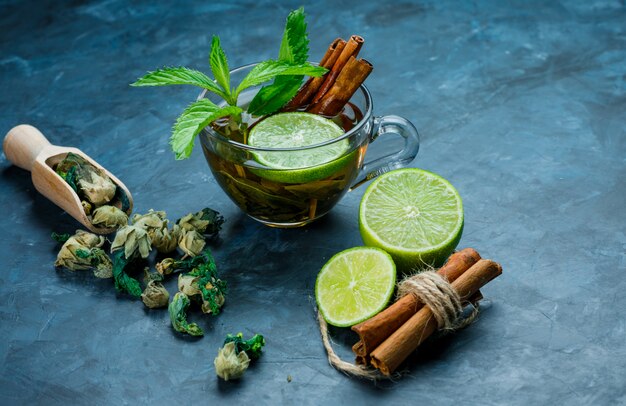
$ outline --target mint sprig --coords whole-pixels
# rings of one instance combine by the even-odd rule
[[[210,91],[225,99],[228,97],[228,93],[202,72],[184,67],[166,67],[150,72],[130,85],[136,87],[155,86],[182,85],[194,85]]]
[[[241,107],[233,106],[220,107],[207,99],[201,99],[188,106],[185,110],[178,118],[173,129],[173,134],[170,140],[170,144],[176,156],[176,160],[185,159],[189,157],[193,149],[195,137],[201,130],[212,122],[223,117],[240,115],[242,111]]]
[[[236,100],[234,101],[228,99],[232,98],[230,86],[230,71],[225,53],[221,47],[219,37],[213,35],[211,50],[209,60],[212,72],[217,82],[220,86],[227,93],[229,97],[224,99],[230,104],[236,104]]]
[[[303,75],[295,75],[291,76],[283,76],[277,77],[271,85],[265,86],[258,92],[252,100],[248,108],[249,113],[256,116],[272,114],[277,111],[294,97],[298,91],[300,87]],[[306,30],[307,28],[303,7],[293,11],[287,17],[285,28],[280,46],[278,60],[291,63],[306,63],[308,59],[309,43]]]
[[[274,79],[274,83],[261,89],[248,108],[248,113],[256,115],[273,113],[278,110],[292,98],[298,90],[304,75],[319,77],[326,73],[328,69],[308,64],[308,44],[303,8],[289,13],[279,53],[279,60],[268,60],[257,64],[235,88],[232,87],[227,58],[221,46],[219,37],[213,36],[209,61],[214,80],[210,78],[202,72],[184,67],[166,67],[147,74],[130,85],[135,87],[177,85],[194,85],[212,92],[225,100],[226,105],[220,107],[206,98],[193,103],[181,114],[173,128],[170,144],[175,153],[177,159],[184,159],[190,156],[193,149],[195,137],[202,129],[217,119],[230,116],[235,122],[240,122],[242,110],[237,104],[237,100],[242,91],[250,87],[257,86]]]

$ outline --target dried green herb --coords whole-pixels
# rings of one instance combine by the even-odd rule
[[[182,230],[192,231],[196,231],[201,234],[210,235],[216,235],[221,229],[221,227],[224,222],[224,218],[215,210],[209,208],[205,208],[196,213],[190,213],[176,221],[176,224],[180,226]]]
[[[203,261],[195,266],[187,275],[200,277],[197,283],[202,295],[202,309],[204,313],[210,313],[214,315],[218,314],[225,301],[225,296],[227,288],[226,282],[218,278],[217,268],[210,250],[207,249],[202,252]]]
[[[180,274],[178,278],[178,291],[186,294],[190,298],[197,295],[203,295],[199,288],[198,282],[200,278],[198,276],[194,276],[187,274]]]
[[[59,243],[65,243],[71,236],[72,235],[68,233],[62,234],[54,232],[52,232],[51,237],[53,240]]]
[[[251,339],[247,340],[243,340],[243,333],[239,333],[235,335],[227,334],[224,344],[232,342],[234,343],[237,354],[242,351],[246,352],[250,359],[254,360],[259,358],[262,353],[262,349],[265,344],[265,340],[263,336],[259,334],[255,334]]]
[[[99,207],[93,211],[92,216],[91,223],[96,226],[108,228],[112,228],[117,229],[128,224],[128,216],[126,213],[114,206],[104,205]]]
[[[137,298],[141,296],[142,290],[139,281],[132,277],[126,272],[126,268],[133,259],[140,258],[147,258],[149,254],[151,247],[150,239],[145,229],[139,226],[131,225],[126,225],[118,230],[115,238],[111,246],[111,251],[114,257],[113,266],[113,274],[116,290],[127,293]]]
[[[234,341],[226,344],[218,350],[218,354],[214,361],[215,370],[217,375],[218,376],[226,381],[241,378],[247,369],[250,363],[250,359],[245,352],[237,352]]]
[[[178,246],[185,254],[193,257],[199,255],[205,247],[206,242],[202,234],[194,230],[183,230],[182,235],[178,242]]]
[[[152,240],[152,244],[157,251],[164,254],[168,254],[176,250],[178,246],[178,242],[182,236],[181,230],[179,226],[175,224],[171,229],[167,228],[156,230],[153,234]]]
[[[153,280],[149,282],[141,296],[143,303],[149,308],[159,308],[168,306],[169,298],[169,294],[161,282]]]
[[[112,275],[112,264],[110,259],[101,248],[105,241],[104,237],[100,236],[80,230],[77,230],[75,234],[71,236],[65,241],[58,254],[55,263],[55,267],[63,267],[71,271],[75,271],[92,269],[96,277],[103,278],[110,278]]]
[[[96,167],[80,156],[69,152],[66,157],[57,165],[56,171],[77,193],[81,199],[98,207],[111,201],[116,193],[116,186],[104,171]]]
[[[148,213],[144,214],[133,214],[131,221],[133,225],[141,227],[145,229],[151,238],[155,230],[160,230],[167,227],[168,221],[166,218],[166,211],[157,211],[150,209]]]
[[[214,361],[216,373],[219,377],[227,381],[231,379],[237,379],[243,376],[249,365],[251,360],[259,359],[262,353],[262,348],[265,344],[264,336],[258,334],[254,335],[250,340],[243,340],[243,334],[239,333],[236,335],[227,334],[223,347],[219,349],[218,354]]]
[[[172,326],[176,331],[189,334],[193,336],[201,336],[204,334],[201,328],[196,323],[187,323],[187,316],[186,312],[190,304],[189,298],[183,292],[177,292],[170,303],[168,309]]]
[[[134,297],[139,298],[142,294],[142,290],[139,281],[128,275],[125,269],[131,261],[125,257],[124,250],[119,250],[113,253],[113,276],[116,290],[119,292],[124,292],[129,294]]]
[[[129,212],[130,208],[130,202],[128,197],[126,193],[121,187],[116,185],[116,187],[114,199],[115,201],[119,201],[121,205],[121,210],[127,213]]]
[[[142,258],[147,258],[151,249],[151,240],[146,230],[139,226],[131,225],[127,225],[118,229],[114,240],[111,246],[111,251],[112,253],[123,248],[125,257],[130,260],[139,256]]]

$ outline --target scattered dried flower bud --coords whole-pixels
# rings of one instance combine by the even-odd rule
[[[167,228],[168,221],[166,218],[166,211],[155,211],[151,208],[148,213],[142,215],[138,214],[133,215],[132,220],[132,224],[143,228],[147,231],[151,238],[155,230],[159,230]]]
[[[204,238],[201,234],[194,230],[184,230],[180,239],[178,243],[178,247],[186,254],[193,257],[199,255],[202,251],[206,243]]]
[[[197,295],[201,295],[202,293],[198,286],[198,282],[200,277],[196,276],[192,276],[187,274],[180,274],[178,278],[178,290],[183,293],[190,297]]]
[[[153,281],[149,282],[147,286],[141,296],[143,303],[149,308],[159,308],[168,306],[169,298],[169,294],[161,282]]]
[[[214,361],[215,370],[217,375],[218,376],[226,381],[233,379],[237,379],[241,378],[247,369],[251,361],[245,351],[236,352],[235,343],[233,342],[229,342],[219,349],[218,354]]]
[[[115,195],[116,190],[116,186],[104,172],[90,165],[83,167],[81,172],[77,172],[79,175],[76,183],[79,189],[89,202],[96,206],[101,206],[111,201]]]
[[[64,267],[72,271],[93,269],[95,275],[100,278],[110,278],[112,275],[112,262],[103,250],[100,248],[104,242],[105,238],[82,230],[77,230],[76,234],[68,238],[61,248],[58,254],[55,262],[55,266],[60,267]]]
[[[159,230],[155,230],[152,240],[153,245],[159,252],[164,254],[168,254],[176,250],[178,242],[181,237],[182,233],[180,228],[178,225],[174,225],[171,229],[166,228]]]
[[[81,203],[82,206],[86,215],[90,215],[92,212],[92,206],[88,201],[84,200],[82,200]]]
[[[158,272],[162,275],[168,275],[172,273],[176,268],[175,269],[176,260],[172,258],[165,258],[160,262],[155,265],[157,272]]]
[[[196,231],[202,234],[215,234],[219,232],[224,221],[224,218],[216,211],[209,208],[205,208],[196,213],[190,213],[178,220],[177,223],[183,230],[192,231]]]
[[[109,228],[113,228],[117,229],[128,224],[128,215],[121,210],[114,206],[107,205],[103,205],[94,210],[91,221],[93,225],[101,227]]]
[[[111,251],[112,253],[123,248],[124,250],[124,256],[129,259],[139,256],[143,258],[147,258],[151,249],[151,241],[145,229],[141,227],[133,225],[127,225],[119,228],[113,242],[111,245]]]

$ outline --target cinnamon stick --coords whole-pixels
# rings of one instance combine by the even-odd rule
[[[358,60],[351,56],[350,58],[339,74],[336,80],[332,86],[319,101],[310,105],[307,109],[308,112],[331,117],[339,114],[345,105],[356,91],[369,75],[373,69],[373,65],[364,59]]]
[[[310,103],[315,103],[322,99],[322,98],[329,90],[335,82],[344,67],[350,59],[352,57],[356,58],[364,42],[363,38],[357,35],[352,35],[335,62],[332,66],[331,70],[324,76],[324,80],[317,92],[312,99]]]
[[[419,310],[423,307],[423,303],[417,299],[415,295],[410,294],[404,296],[387,308],[370,319],[351,327],[358,334],[360,339],[352,348],[357,357],[365,357],[394,332]],[[466,248],[452,254],[447,261],[437,272],[441,276],[445,278],[450,282],[454,281],[481,258],[478,252],[471,248]]]
[[[429,306],[424,306],[371,353],[371,363],[385,375],[389,375],[427,338],[438,328],[437,323]],[[502,273],[502,267],[494,261],[481,259],[451,284],[463,301],[467,299],[487,283]]]
[[[328,73],[326,75],[319,77],[310,77],[307,81],[300,89],[294,98],[285,106],[283,110],[288,111],[292,111],[309,104],[323,83]],[[328,69],[331,69],[343,51],[347,42],[340,38],[337,38],[331,43],[319,64],[319,65]]]

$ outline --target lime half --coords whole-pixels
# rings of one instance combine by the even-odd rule
[[[315,289],[316,300],[320,312],[329,324],[340,327],[352,326],[369,318],[381,311],[389,301],[393,292],[396,280],[396,269],[393,260],[385,251],[371,247],[357,247],[345,250],[333,256],[323,267],[317,277]]]
[[[462,200],[457,191],[447,180],[433,173],[418,169],[399,169],[382,175],[368,187],[361,201],[359,214],[360,232],[366,245],[381,248],[391,254],[399,269],[405,272],[429,266],[440,266],[452,252],[460,240],[464,223]]]
[[[288,183],[304,183],[325,178],[340,170],[344,165],[350,162],[350,154],[345,154],[350,146],[347,139],[321,147],[299,151],[264,151],[254,152],[255,160],[269,169],[254,169],[257,175],[270,180]],[[248,139],[248,145],[260,148],[294,148],[310,146],[328,141],[344,135],[344,130],[331,120],[318,115],[302,112],[290,112],[273,115],[261,121],[251,129]]]

